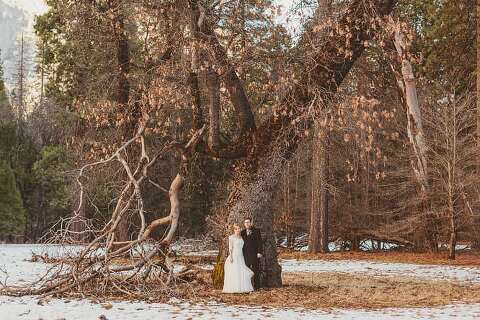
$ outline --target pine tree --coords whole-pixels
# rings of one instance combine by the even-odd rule
[[[28,74],[26,63],[26,49],[25,42],[23,34],[22,34],[19,45],[18,61],[16,66],[15,85],[13,92],[13,104],[15,108],[17,120],[20,121],[25,117],[25,101],[27,93],[26,90],[26,81]]]
[[[4,81],[4,74],[2,61],[0,61],[0,122],[7,122],[12,120],[12,114],[8,99],[7,90]]]
[[[6,161],[0,161],[0,237],[5,239],[7,237],[11,239],[14,236],[24,235],[23,234],[25,227],[26,219],[25,210],[23,206],[23,202],[19,191],[16,184],[14,172],[10,166]]]

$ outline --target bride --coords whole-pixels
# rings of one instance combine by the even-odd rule
[[[246,266],[242,250],[244,242],[240,234],[241,231],[239,225],[235,224],[233,226],[234,230],[234,234],[229,236],[229,255],[225,261],[224,270],[224,280],[223,293],[240,293],[253,291],[253,288],[251,280],[254,274],[253,271]]]

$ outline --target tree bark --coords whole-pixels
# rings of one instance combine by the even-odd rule
[[[427,163],[426,158],[427,150],[420,107],[416,87],[416,82],[411,62],[407,59],[405,50],[406,44],[402,33],[398,29],[395,33],[395,45],[398,55],[401,60],[401,70],[402,78],[397,80],[404,96],[407,109],[407,128],[408,136],[416,158],[416,163],[413,164],[413,169],[422,190],[422,194],[426,192],[428,183],[427,174]]]
[[[477,47],[480,43],[480,0],[476,0],[476,42],[475,46],[477,51],[477,55],[476,64],[477,62],[476,71],[476,95],[477,117],[477,141],[479,153],[480,153],[480,49]],[[478,231],[480,228],[480,217],[477,216],[473,222],[475,226],[474,227],[475,237],[472,244],[472,248],[480,249],[480,232]],[[479,160],[477,174],[480,174],[480,155],[478,158]]]
[[[450,234],[449,245],[449,259],[455,259],[456,249],[457,236],[456,221],[454,203],[452,190],[453,186],[449,183],[449,203],[448,207],[449,223]]]
[[[311,203],[310,226],[309,243],[308,247],[310,253],[316,253],[320,252],[324,253],[328,252],[328,192],[327,188],[328,166],[328,144],[326,135],[320,124],[315,122],[312,153],[312,196]]]
[[[479,139],[479,146],[480,144],[480,51],[478,47],[480,43],[480,0],[477,0],[476,3],[477,4],[476,11],[476,24],[477,22],[476,31],[476,43],[477,55],[476,78],[477,100],[476,99],[477,106],[477,114],[478,112],[477,121],[477,136]]]
[[[252,217],[254,225],[260,229],[263,242],[265,265],[265,270],[267,274],[266,282],[262,285],[269,287],[278,287],[282,285],[281,270],[277,257],[276,240],[273,228],[273,200],[276,190],[276,186],[279,184],[284,162],[281,152],[276,152],[273,156],[263,158],[260,162],[259,167],[253,175],[247,173],[252,169],[248,164],[243,164],[242,168],[236,173],[227,204],[228,211],[227,230],[223,234],[228,234],[228,227],[235,223],[241,224],[246,217]],[[226,256],[226,252],[221,252],[222,256]],[[226,245],[222,247],[226,250]]]
[[[447,157],[447,175],[448,205],[447,209],[448,213],[450,234],[449,247],[449,259],[455,260],[457,236],[456,208],[457,209],[456,201],[459,197],[458,193],[459,187],[457,184],[458,180],[457,169],[459,165],[457,154],[458,153],[457,136],[461,130],[458,126],[462,125],[458,123],[457,116],[458,118],[457,106],[456,102],[450,107],[451,111],[451,122],[449,124],[452,128],[445,127],[447,147],[448,152]]]
[[[312,149],[312,189],[309,238],[309,252],[314,253],[322,252],[323,253],[328,252],[328,195],[326,185],[328,173],[328,160],[326,136],[318,120],[314,125],[314,133]],[[332,0],[320,0],[318,6],[319,6],[317,11],[318,19],[325,19],[332,14]]]
[[[208,143],[210,149],[215,150],[219,147],[220,143],[220,93],[220,85],[217,73],[213,70],[209,70],[207,73],[207,85],[209,101],[209,118],[210,124],[209,128]]]
[[[114,38],[116,43],[117,75],[117,85],[116,100],[120,108],[124,108],[128,107],[130,96],[130,83],[128,77],[130,69],[130,52],[127,34],[124,23],[124,18],[121,12],[117,12],[114,16],[112,20]],[[119,225],[117,230],[116,239],[118,241],[125,241],[130,240],[129,231],[130,222],[127,214]],[[135,131],[134,124],[127,124],[126,128],[125,128],[127,136],[131,133]],[[122,10],[118,7],[111,9],[114,11]],[[135,114],[131,119],[136,119],[138,118]],[[136,112],[134,109],[132,113]]]

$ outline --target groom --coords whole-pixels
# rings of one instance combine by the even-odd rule
[[[245,229],[241,231],[241,235],[244,241],[243,252],[244,257],[246,265],[254,272],[254,283],[253,285],[255,290],[259,289],[260,285],[259,273],[259,261],[258,259],[262,257],[263,245],[261,235],[259,230],[253,226],[251,217],[246,217],[244,223]]]

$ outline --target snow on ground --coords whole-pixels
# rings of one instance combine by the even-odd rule
[[[369,261],[355,260],[293,260],[281,260],[282,271],[287,272],[330,272],[353,273],[357,274],[361,273],[376,276],[406,276],[434,280],[444,280],[458,282],[480,283],[480,267],[449,266],[433,265],[422,265],[403,263],[385,263]]]
[[[61,257],[74,254],[80,250],[81,246],[66,246],[66,247],[54,245],[24,244],[0,244],[0,280],[4,281],[6,278],[8,284],[28,284],[38,279],[39,275],[45,274],[49,269],[51,265],[40,262],[34,263],[29,261],[33,254],[42,255],[46,254],[51,258]],[[174,272],[180,271],[184,266],[180,264],[176,264],[174,267]],[[200,267],[211,270],[212,266],[206,265],[200,265]],[[7,270],[7,274],[3,273]],[[209,253],[207,250],[205,254]]]
[[[69,254],[74,251],[79,249],[74,247],[49,246],[25,244],[0,244],[0,271],[8,271],[8,284],[22,284],[34,281],[39,278],[37,276],[44,274],[50,267],[50,265],[43,263],[34,263],[27,261],[32,258],[32,253],[39,254],[47,253],[52,258],[64,256]],[[4,280],[6,275],[2,272],[0,274],[0,279]]]
[[[38,304],[38,297],[25,297],[19,298],[0,296],[0,320],[24,320],[53,320],[57,319],[76,320],[98,319],[101,314],[108,320],[163,319],[256,319],[343,319],[440,319],[444,320],[457,319],[480,319],[480,304],[465,305],[459,304],[435,308],[399,308],[376,310],[327,309],[323,310],[284,309],[260,307],[230,306],[213,302],[206,305],[175,301],[168,304],[150,304],[142,302],[112,302],[105,309],[105,305],[91,302],[87,299],[77,300],[53,299],[43,305]],[[308,261],[282,260],[283,271],[330,272],[362,272],[374,275],[391,275],[414,276],[430,278],[478,282],[480,268],[436,266],[424,266],[394,263],[389,264],[364,261]],[[47,251],[50,256],[62,255],[65,249],[57,246],[46,247],[37,245],[0,245],[0,268],[7,270],[12,284],[33,280],[48,268],[47,264],[27,262],[31,257],[31,252],[41,253]],[[76,249],[67,247],[67,251]]]
[[[413,319],[439,319],[443,320],[458,319],[478,319],[480,315],[480,305],[451,305],[440,308],[422,308],[371,310],[342,310],[338,309],[322,310],[282,309],[255,307],[228,306],[221,304],[212,303],[205,305],[183,303],[161,304],[149,304],[141,302],[117,302],[111,303],[111,308],[107,310],[100,304],[92,304],[86,300],[76,301],[54,299],[45,305],[38,305],[36,299],[28,297],[20,298],[0,297],[0,319],[5,320],[37,320],[41,319],[48,320],[62,319],[69,320],[96,320],[101,315],[110,320],[181,319],[194,319],[198,320],[215,319],[236,319],[240,320],[269,319],[294,319],[311,320],[315,319],[330,320],[362,319],[366,320]]]

